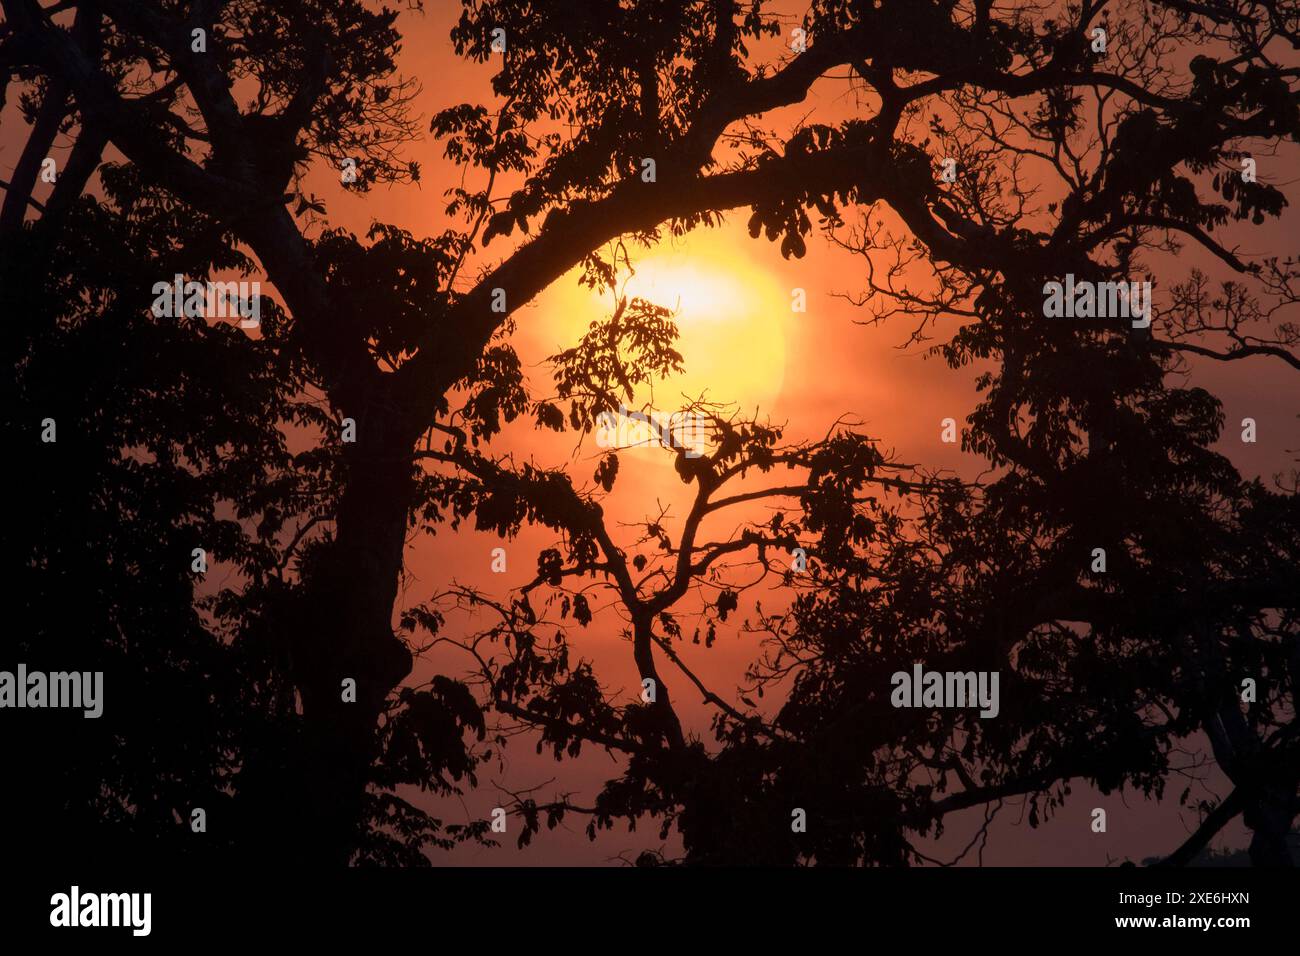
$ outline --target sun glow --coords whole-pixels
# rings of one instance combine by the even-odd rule
[[[658,412],[669,413],[696,399],[737,406],[746,413],[767,414],[780,394],[785,376],[787,323],[790,319],[790,293],[734,246],[725,246],[716,238],[693,239],[675,248],[656,249],[620,276],[621,291],[630,298],[639,297],[672,310],[680,334],[676,347],[683,357],[684,372],[654,383],[653,394],[638,394],[636,402],[652,402]],[[574,345],[592,322],[612,314],[614,294],[598,293],[565,281],[547,312],[546,334],[563,347]]]

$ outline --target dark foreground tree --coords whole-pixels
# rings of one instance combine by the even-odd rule
[[[410,849],[434,837],[419,816],[390,792],[395,783],[473,772],[468,743],[483,726],[461,684],[395,693],[411,666],[410,652],[391,627],[405,537],[426,489],[415,460],[427,434],[472,395],[470,432],[490,440],[502,421],[526,410],[495,385],[511,356],[505,339],[517,310],[576,264],[596,283],[611,283],[614,268],[600,250],[621,235],[653,242],[659,229],[700,227],[728,209],[750,209],[750,230],[801,256],[817,225],[840,226],[847,209],[886,203],[941,272],[938,308],[974,319],[952,341],[952,357],[995,358],[969,448],[1042,483],[1035,504],[1055,532],[1080,535],[1051,475],[1065,467],[1084,434],[1091,448],[1112,447],[1066,477],[1113,462],[1155,430],[1159,450],[1189,450],[1197,488],[1230,484],[1217,462],[1196,455],[1208,440],[1207,403],[1164,386],[1158,356],[1180,343],[1132,334],[1123,324],[1046,322],[1041,314],[1044,277],[1130,278],[1141,252],[1177,234],[1212,250],[1228,266],[1246,268],[1209,230],[1231,218],[1260,220],[1283,206],[1265,182],[1223,177],[1208,187],[1208,169],[1234,164],[1242,144],[1294,140],[1297,131],[1295,74],[1271,54],[1276,46],[1295,46],[1297,10],[1289,1],[1246,1],[993,5],[985,0],[833,0],[813,3],[798,23],[780,18],[765,3],[687,2],[468,2],[453,35],[458,52],[480,62],[504,33],[492,108],[469,104],[445,110],[432,121],[450,157],[483,184],[452,191],[451,223],[427,240],[381,228],[364,240],[338,231],[309,239],[301,217],[320,207],[296,185],[312,163],[344,169],[355,159],[358,187],[418,177],[398,151],[413,132],[408,82],[395,75],[396,15],[351,4],[4,0],[1,90],[17,81],[33,124],[0,210],[0,238],[9,250],[39,243],[76,247],[68,212],[109,146],[141,184],[126,204],[164,193],[183,220],[161,237],[150,268],[165,264],[186,223],[204,222],[255,261],[284,301],[257,346],[231,346],[249,371],[231,370],[234,389],[265,368],[280,402],[250,425],[261,450],[251,457],[250,489],[219,489],[275,510],[283,452],[270,433],[296,396],[319,392],[328,411],[309,422],[323,486],[279,510],[264,534],[279,547],[262,565],[290,572],[258,580],[238,596],[259,657],[289,696],[292,731],[239,753],[234,801],[251,807],[252,847],[300,861],[338,864],[369,851],[362,822],[378,814]],[[1058,201],[1030,210],[1031,196],[1001,194],[982,158],[1026,148],[1006,146],[1000,118],[1020,116],[1039,139],[1032,144],[1068,186]],[[833,70],[847,71],[860,106],[840,123],[765,132],[770,112],[805,100],[811,84]],[[94,448],[109,474],[51,486],[102,491],[122,480],[111,454],[193,435],[198,425],[154,419],[128,402],[129,427],[151,430],[100,435]],[[41,161],[61,128],[76,144],[51,203],[23,224]],[[115,336],[150,306],[146,282],[99,277],[115,308],[102,311]],[[1090,166],[1068,144],[1098,99],[1107,119]],[[27,525],[16,554],[47,574],[76,574],[65,553],[42,565],[40,528]],[[53,400],[38,388],[14,405],[13,447],[33,436],[38,405]],[[191,250],[175,265],[202,274],[232,264],[228,245]],[[186,451],[199,470],[227,447],[216,422]],[[1231,346],[1230,356],[1284,350],[1286,330]],[[1036,535],[1040,514],[1010,508],[1002,535]],[[157,523],[192,528],[196,504],[165,503]],[[1083,509],[1097,532],[1124,533],[1104,508]],[[938,161],[951,154],[967,172],[956,184],[938,178]],[[494,237],[531,237],[497,258],[483,248]],[[700,844],[699,857],[733,858],[739,845]],[[106,610],[95,618],[134,643],[138,635]],[[826,861],[856,853],[830,845],[799,852]],[[894,860],[906,855],[896,842],[857,856]],[[9,347],[20,371],[30,345],[15,331]],[[781,767],[811,766],[811,750],[781,756]],[[42,377],[57,377],[57,345],[42,357]],[[775,60],[754,52],[774,37],[782,46]],[[1165,46],[1200,52],[1186,61],[1163,56]],[[278,522],[291,513],[304,523],[278,537]],[[340,697],[340,681],[356,680],[356,703]],[[549,428],[566,424],[541,408],[529,408]],[[143,531],[123,553],[146,556]],[[1108,53],[1095,50],[1094,28],[1106,30]],[[1017,411],[1028,408],[1034,424],[1022,435]],[[217,555],[239,560],[242,537]],[[933,152],[954,128],[954,151]],[[72,267],[36,264],[60,279]]]

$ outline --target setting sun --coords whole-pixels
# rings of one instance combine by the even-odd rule
[[[785,374],[789,294],[734,246],[727,248],[704,239],[656,251],[637,262],[620,276],[622,294],[638,297],[671,309],[680,334],[677,346],[684,359],[684,372],[654,384],[654,394],[637,395],[637,401],[653,402],[657,410],[668,413],[698,397],[765,414],[780,394]],[[543,304],[542,343],[553,350],[574,344],[593,322],[608,316],[613,308],[614,294],[597,292],[564,281]]]

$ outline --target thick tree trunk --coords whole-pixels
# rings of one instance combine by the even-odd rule
[[[355,442],[343,444],[345,464],[333,538],[314,549],[286,626],[290,676],[300,694],[305,728],[304,739],[287,742],[273,777],[281,794],[271,796],[273,805],[283,807],[273,841],[301,860],[331,866],[345,865],[355,850],[366,784],[376,753],[376,728],[387,697],[411,671],[411,654],[392,629],[392,618],[402,566],[407,521],[416,488],[412,450],[429,417],[418,398],[438,391],[414,391],[401,376],[379,373],[353,320],[336,307],[294,222],[282,206],[245,221],[242,231],[295,315],[299,345],[319,366],[334,409],[355,421]],[[344,700],[344,681],[355,680],[355,701]],[[252,798],[253,812],[266,804],[260,797]]]
[[[414,489],[409,438],[405,430],[380,420],[358,422],[357,443],[349,448],[346,487],[339,504],[335,539],[321,547],[305,577],[290,640],[292,678],[301,695],[306,735],[290,768],[297,778],[290,784],[298,795],[300,814],[292,823],[291,849],[317,864],[345,866],[356,846],[365,788],[376,751],[376,728],[387,696],[410,673],[411,655],[403,642],[393,634],[392,617],[402,563],[407,517]],[[355,702],[343,690],[348,680],[355,681]]]

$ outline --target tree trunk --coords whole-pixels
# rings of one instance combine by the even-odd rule
[[[339,503],[335,539],[321,546],[306,572],[289,641],[292,677],[301,694],[306,736],[287,768],[297,777],[290,785],[298,797],[298,815],[292,822],[291,849],[309,861],[330,866],[346,865],[355,849],[361,823],[364,792],[376,751],[376,728],[388,695],[411,672],[411,652],[392,630],[392,616],[402,564],[407,518],[415,486],[410,453],[413,441],[407,429],[389,419],[372,416],[357,422],[357,444],[348,446],[346,486]],[[355,680],[355,701],[345,700],[344,683]]]
[[[668,689],[657,672],[653,656],[652,619],[646,614],[635,614],[633,620],[634,658],[639,674],[643,681],[647,679],[654,681],[654,699],[650,707],[657,717],[668,745],[676,750],[685,747],[684,734],[678,717],[673,709]]]

